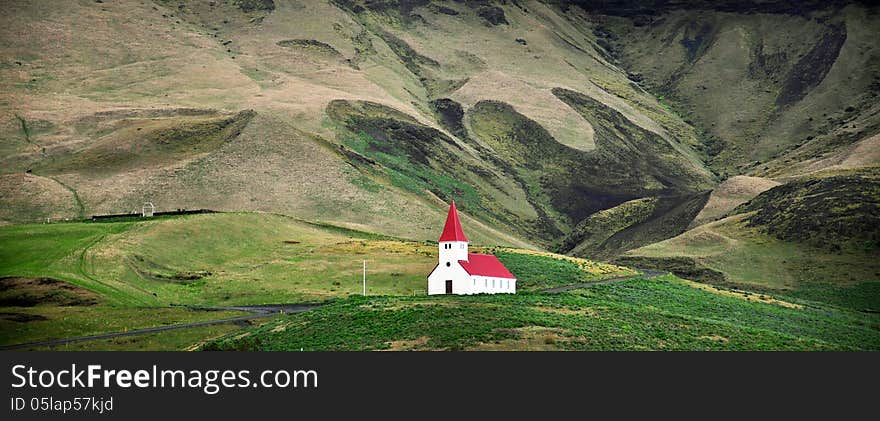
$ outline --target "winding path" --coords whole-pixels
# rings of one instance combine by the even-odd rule
[[[0,346],[0,351],[12,350],[42,346],[54,346],[77,342],[105,339],[117,337],[137,335],[180,329],[245,321],[272,316],[280,312],[289,313],[297,313],[307,311],[321,306],[323,304],[283,304],[278,305],[235,306],[231,307],[187,307],[196,310],[230,310],[247,311],[253,313],[252,315],[231,318],[160,326],[119,332],[112,332],[100,334],[76,337]]]
[[[245,321],[272,316],[280,312],[287,313],[297,313],[307,311],[322,306],[322,304],[280,304],[274,305],[236,306],[220,307],[187,307],[196,310],[234,310],[251,312],[251,315],[232,318],[169,325],[133,330],[43,341],[2,346],[0,346],[0,350],[10,350],[43,346],[56,346],[70,343],[160,332],[164,331]],[[651,270],[641,270],[641,274],[581,283],[546,289],[539,291],[546,293],[557,293],[590,287],[595,285],[619,282],[635,279],[648,279],[666,275],[666,272]]]

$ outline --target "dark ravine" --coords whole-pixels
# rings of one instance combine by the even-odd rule
[[[679,234],[699,210],[699,201],[705,202],[706,194],[700,194],[694,205],[683,212],[676,207],[712,184],[709,174],[696,168],[664,139],[635,125],[618,112],[573,91],[554,90],[555,94],[575,108],[596,127],[598,148],[594,151],[581,151],[559,143],[539,124],[521,114],[508,104],[498,101],[480,101],[465,112],[459,103],[447,98],[431,101],[438,122],[458,139],[417,122],[413,117],[380,104],[363,101],[332,101],[327,107],[327,115],[344,128],[349,141],[345,147],[377,164],[364,167],[364,171],[390,171],[410,177],[445,201],[455,199],[468,213],[504,224],[534,241],[553,242],[579,222],[596,212],[639,197],[662,197],[662,205],[648,220],[658,220],[665,224],[663,229],[648,229],[643,226],[635,227],[636,231],[661,240]],[[538,215],[538,220],[526,220],[492,202],[492,189],[503,190],[499,175],[514,180]],[[612,240],[609,256],[647,243],[620,236]],[[481,180],[469,185],[450,185],[445,180]],[[351,164],[363,166],[362,160],[352,158]],[[469,144],[476,154],[462,147],[462,142]],[[662,212],[672,212],[681,217],[663,216]],[[395,157],[405,157],[409,164],[404,164]]]
[[[674,237],[686,231],[688,226],[707,202],[711,192],[708,191],[691,195],[657,198],[657,203],[652,212],[643,219],[613,233],[595,246],[579,250],[573,255],[594,259],[607,260],[615,257],[626,251]],[[559,251],[565,253],[569,253],[582,242],[590,237],[578,237],[578,229],[563,240],[563,247]]]
[[[468,133],[463,121],[465,114],[461,104],[449,98],[440,98],[429,102],[437,118],[437,121],[448,131],[461,139],[468,139]]]

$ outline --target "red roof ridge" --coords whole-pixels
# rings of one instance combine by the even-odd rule
[[[476,276],[484,276],[511,279],[517,279],[503,264],[496,256],[489,254],[468,253],[468,260],[459,260],[459,263],[469,275]]]
[[[440,242],[451,241],[456,241],[467,242],[468,240],[462,229],[454,201],[452,200],[443,231],[439,240]]]

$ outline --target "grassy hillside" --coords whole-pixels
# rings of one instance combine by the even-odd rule
[[[554,2],[343,1],[289,3],[221,1],[176,3],[158,0],[135,4],[82,2],[12,1],[1,21],[0,88],[8,99],[0,104],[0,221],[14,223],[130,211],[149,200],[163,209],[191,208],[279,212],[369,231],[423,240],[433,238],[431,228],[443,220],[443,203],[455,197],[494,241],[520,247],[548,246],[595,214],[632,200],[670,196],[687,197],[714,188],[716,178],[744,174],[772,177],[799,175],[824,168],[876,165],[877,106],[877,54],[872,37],[877,15],[864,6],[812,5],[796,13],[786,4],[728,4],[723,7],[683,2],[659,6]],[[684,226],[620,233],[610,255],[675,235],[691,223],[686,212],[650,218]],[[373,111],[357,116],[340,104],[355,108],[373,103]],[[659,207],[658,212],[682,211],[681,206]]]
[[[739,281],[738,286],[766,291],[756,293],[708,287],[674,278],[626,281],[558,295],[538,294],[542,289],[635,274],[631,269],[551,253],[473,244],[473,251],[494,253],[519,279],[519,294],[509,297],[424,297],[425,277],[437,262],[435,243],[410,241],[277,215],[239,213],[124,220],[119,222],[67,223],[0,227],[0,276],[3,276],[2,344],[10,344],[176,323],[223,318],[242,313],[230,311],[197,311],[177,305],[210,306],[333,300],[326,306],[291,318],[281,317],[251,332],[229,325],[70,345],[56,349],[169,349],[186,347],[229,332],[230,336],[206,346],[212,349],[379,349],[383,348],[468,349],[877,349],[874,315],[856,311],[876,307],[874,285],[856,282],[839,284],[839,303],[823,295],[831,290],[817,283],[797,282],[797,288],[774,288]],[[768,250],[779,250],[771,244],[762,249],[751,246],[740,252],[766,256],[766,264],[748,260],[748,267],[766,274],[773,263]],[[361,261],[367,260],[369,298],[361,298]],[[798,254],[796,250],[784,258],[807,265],[817,254]],[[867,262],[858,267],[868,270],[873,266]],[[805,286],[823,287],[809,292]],[[742,263],[756,255],[745,254]]]
[[[866,171],[849,171],[842,173],[827,173],[796,180],[769,190],[733,210],[732,214],[754,212],[747,220],[748,226],[755,227],[782,240],[803,243],[833,251],[848,249],[869,253],[880,251],[880,168]]]
[[[0,276],[45,277],[63,280],[99,293],[103,298],[116,305],[234,305],[310,301],[317,301],[361,292],[362,260],[368,260],[368,293],[409,295],[425,289],[426,277],[436,264],[436,243],[409,241],[271,214],[236,213],[157,218],[152,220],[24,225],[0,228]],[[545,253],[533,259],[561,259],[576,268],[580,265],[596,277],[626,274],[628,269]],[[538,253],[525,250],[501,248],[513,260],[520,253]],[[567,277],[553,281],[559,283],[578,282]],[[539,274],[539,268],[521,268]],[[474,250],[481,250],[479,243],[474,243]]]
[[[876,174],[872,171],[820,176],[795,181],[769,189],[732,211],[732,215],[718,221],[699,226],[671,239],[630,251],[616,260],[622,264],[643,267],[660,267],[684,276],[717,284],[780,292],[788,295],[799,296],[862,310],[876,311],[880,306],[880,266],[876,260],[878,227]]]
[[[576,10],[565,15],[576,24],[594,30],[598,49],[610,62],[620,66],[634,84],[654,94],[662,105],[696,129],[702,141],[695,147],[709,167],[724,179],[676,237],[627,251],[613,261],[626,265],[663,268],[687,277],[717,284],[779,292],[864,310],[877,310],[876,222],[875,174],[878,164],[876,138],[880,125],[877,103],[880,55],[875,42],[877,8],[864,3],[839,3],[729,2],[610,2],[594,3],[568,2],[562,7]],[[624,236],[647,209],[636,212],[629,206],[606,210],[590,216],[597,224],[578,226],[563,244],[572,252],[601,257],[608,247],[605,239]],[[635,236],[644,241],[645,232]]]
[[[219,339],[204,346],[207,350],[485,350],[756,350],[762,349],[784,350],[877,350],[880,344],[876,315],[866,315],[803,301],[749,301],[747,294],[700,288],[672,277],[654,280],[635,280],[555,295],[519,294],[515,296],[431,297],[353,297],[307,313],[282,317],[261,327]]]
[[[858,310],[877,310],[877,170],[880,160],[880,53],[875,42],[879,9],[866,3],[721,2],[417,1],[400,0],[121,2],[10,0],[0,16],[0,228],[0,276],[18,279],[4,297],[15,304],[2,323],[81,327],[82,332],[129,327],[128,309],[343,299],[360,291],[360,262],[367,259],[370,293],[398,297],[420,292],[434,261],[434,241],[450,200],[458,202],[470,239],[512,267],[527,291],[633,273],[630,269],[594,261],[612,260],[630,267],[664,267],[685,278],[797,297]],[[92,214],[136,212],[146,201],[163,210],[208,208],[227,213],[188,217],[84,222]],[[157,315],[157,320],[198,319],[204,315],[181,310]],[[122,322],[102,327],[84,320],[92,310]],[[729,347],[776,347],[775,339],[749,339]],[[469,347],[477,343],[454,339],[430,347]],[[669,347],[700,348],[681,336]],[[158,334],[179,344],[195,336]],[[809,337],[802,347],[824,348],[811,341],[829,339]],[[837,339],[829,347],[846,349],[851,343]],[[223,334],[228,327],[205,329],[204,334]],[[32,337],[20,325],[15,336]]]
[[[409,296],[426,292],[426,276],[436,266],[437,243],[405,240],[271,214],[234,213],[110,221],[0,226],[0,293],[2,345],[177,323],[223,318],[242,313],[227,311],[195,311],[176,306],[219,306],[320,301],[362,293],[362,261],[367,260],[368,294]],[[520,249],[488,247],[475,243],[472,250],[495,252],[510,268],[520,274],[522,290],[532,290],[632,274],[630,269],[570,257]],[[160,337],[179,338],[169,333]]]
[[[824,304],[797,289],[758,293],[707,287],[673,278],[627,281],[559,295],[537,294],[536,290],[634,274],[630,269],[544,252],[474,245],[474,251],[495,253],[520,279],[520,293],[510,297],[424,297],[425,276],[436,263],[436,244],[409,241],[270,214],[239,213],[124,220],[115,222],[26,225],[0,228],[0,273],[4,278],[2,331],[5,344],[226,317],[241,313],[197,311],[168,304],[201,306],[334,300],[326,307],[296,316],[278,318],[250,333],[229,325],[66,346],[57,349],[165,349],[185,347],[228,332],[236,333],[206,347],[229,349],[375,349],[379,348],[474,349],[877,349],[874,315]],[[359,298],[363,259],[367,259],[369,298]],[[869,301],[874,292],[859,283]],[[339,320],[352,320],[340,330]]]
[[[715,183],[694,149],[699,143],[697,133],[648,93],[630,84],[622,71],[596,51],[593,32],[570,21],[558,7],[541,3],[370,2],[350,1],[287,3],[219,1],[178,4],[157,0],[141,4],[12,2],[1,31],[5,61],[0,68],[0,87],[12,101],[0,104],[2,222],[15,223],[132,211],[148,200],[163,210],[185,208],[279,212],[374,232],[423,240],[433,238],[432,228],[442,222],[444,204],[455,198],[493,242],[520,247],[549,244],[592,213],[640,197],[705,190]],[[510,147],[538,136],[547,155],[541,166],[547,177],[523,166]],[[25,188],[14,183],[24,176],[30,181]]]
[[[628,9],[614,5],[585,5],[596,16],[607,15],[594,21],[606,52],[630,72],[630,76],[705,133],[705,150],[712,168],[725,175],[754,174],[785,174],[796,162],[819,160],[880,130],[876,97],[880,91],[877,75],[880,64],[880,53],[874,41],[877,24],[876,9],[865,4],[800,5],[778,2],[728,2],[723,4],[670,5],[659,12],[641,4]]]
[[[692,228],[721,218],[725,216],[736,207],[750,200],[762,192],[781,184],[772,180],[758,177],[740,176],[735,176],[726,180],[713,189],[705,205],[691,223],[688,228]]]

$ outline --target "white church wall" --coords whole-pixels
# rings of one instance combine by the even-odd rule
[[[511,279],[491,277],[481,276],[471,276],[471,290],[473,294],[484,293],[492,294],[505,293],[515,294],[516,290],[516,279]]]
[[[445,262],[440,264],[428,277],[428,295],[435,295],[446,294],[446,280],[453,280],[453,294],[472,294],[469,281],[469,276],[457,261],[450,263],[450,266],[446,266]]]
[[[512,279],[482,276],[471,276],[456,262],[447,267],[443,264],[438,266],[428,277],[428,295],[441,295],[446,294],[446,280],[453,280],[453,294],[466,295],[486,293],[484,294],[496,294],[503,293],[516,294],[516,279]]]

